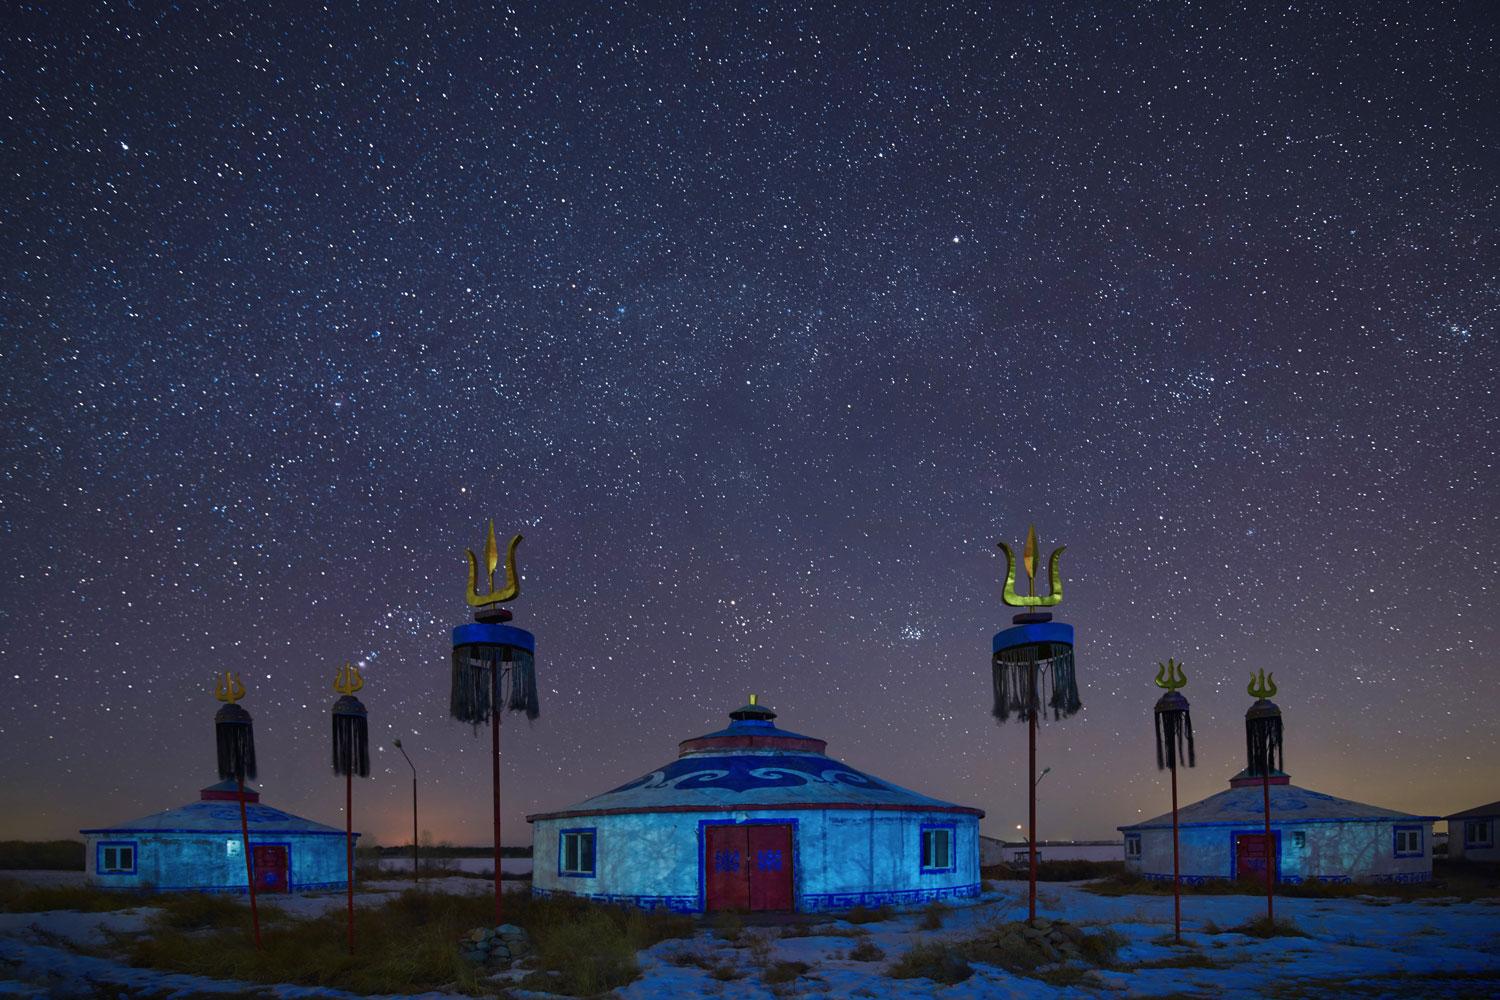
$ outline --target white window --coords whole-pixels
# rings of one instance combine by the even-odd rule
[[[131,872],[135,871],[134,845],[104,845],[101,850],[100,871],[105,872]]]
[[[559,874],[581,877],[590,877],[595,875],[595,829],[587,830],[568,830],[561,833],[559,860]]]
[[[954,826],[925,826],[921,832],[921,870],[926,871],[952,871],[955,867],[953,860],[953,846]]]
[[[1139,834],[1126,835],[1125,842],[1125,853],[1127,859],[1139,859],[1141,856],[1141,838]]]
[[[1419,856],[1423,854],[1421,829],[1417,827],[1396,827],[1394,833],[1394,852],[1396,857]]]
[[[1465,846],[1493,846],[1493,821],[1489,819],[1465,821],[1464,830],[1464,840]]]

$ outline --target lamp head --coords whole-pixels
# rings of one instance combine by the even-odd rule
[[[398,749],[402,747],[401,740],[398,738],[393,740],[394,746],[398,748]]]

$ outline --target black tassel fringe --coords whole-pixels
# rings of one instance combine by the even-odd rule
[[[1157,762],[1159,769],[1175,769],[1184,759],[1188,768],[1196,765],[1194,740],[1188,703],[1185,698],[1174,691],[1160,698],[1155,709]]]
[[[992,660],[994,700],[992,713],[1000,722],[1008,721],[1013,714],[1019,721],[1029,721],[1031,710],[1040,711],[1043,704],[1052,709],[1054,720],[1070,716],[1082,708],[1076,681],[1073,648],[1057,642],[1013,647],[997,652]],[[1035,673],[1036,692],[1030,691],[1031,672]]]
[[[1252,708],[1252,714],[1247,714],[1246,723],[1247,755],[1248,759],[1247,772],[1250,777],[1262,777],[1284,770],[1282,753],[1283,735],[1282,719],[1279,711],[1256,713]]]
[[[252,718],[246,710],[233,703],[225,703],[215,715],[218,773],[221,780],[237,780],[256,779],[257,773],[253,734]]]
[[[491,670],[500,670],[499,697],[501,711],[524,712],[529,721],[539,717],[539,699],[535,675],[534,654],[529,650],[503,645],[466,645],[453,648],[450,700],[450,716],[475,726],[489,722],[491,714]]]
[[[351,695],[344,695],[334,706],[332,717],[332,764],[335,775],[369,777],[370,771],[367,716],[364,706]]]

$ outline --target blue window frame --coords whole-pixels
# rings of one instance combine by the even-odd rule
[[[922,824],[921,829],[921,872],[928,873],[952,872],[956,870],[956,824]]]
[[[1125,856],[1127,860],[1137,860],[1141,858],[1142,851],[1140,834],[1126,834],[1124,841]]]
[[[1464,820],[1464,847],[1484,848],[1494,846],[1494,819],[1485,819]]]
[[[596,873],[596,828],[581,828],[560,830],[558,861],[558,874],[562,877],[576,877],[593,878]]]
[[[96,872],[100,874],[137,874],[137,844],[133,841],[102,841],[97,845]]]
[[[1422,830],[1422,826],[1412,825],[1395,825],[1393,837],[1394,856],[1398,858],[1407,857],[1420,857],[1424,854]]]

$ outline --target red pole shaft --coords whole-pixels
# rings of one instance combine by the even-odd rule
[[[348,936],[350,955],[354,954],[354,870],[353,861],[354,855],[352,839],[352,771],[346,775],[346,858],[347,880]]]
[[[1265,858],[1267,882],[1267,901],[1269,930],[1274,933],[1274,897],[1275,865],[1277,860],[1274,855],[1271,833],[1269,793],[1269,768],[1263,779],[1264,810],[1265,818]]]
[[[1174,884],[1174,908],[1175,936],[1177,943],[1181,942],[1180,885],[1178,826],[1178,801],[1175,758],[1171,770],[1173,834]]]
[[[1036,890],[1037,868],[1036,845],[1036,762],[1037,706],[1036,663],[1031,663],[1030,668],[1029,727],[1029,767],[1028,771],[1029,791],[1029,862],[1030,874],[1029,903],[1029,919],[1036,919]]]
[[[419,885],[418,878],[419,867],[418,862],[418,845],[417,780],[414,771],[412,784],[413,794],[413,868],[414,886]]]
[[[500,800],[499,755],[499,686],[498,682],[499,664],[492,662],[491,720],[492,738],[492,775],[494,814],[493,818],[495,899],[495,916],[496,926],[503,924],[501,894],[501,823]]]
[[[247,871],[247,883],[256,947],[261,950],[261,941],[258,921],[252,853],[248,837],[248,830],[243,779],[237,777],[240,815],[242,826],[242,834]]]

